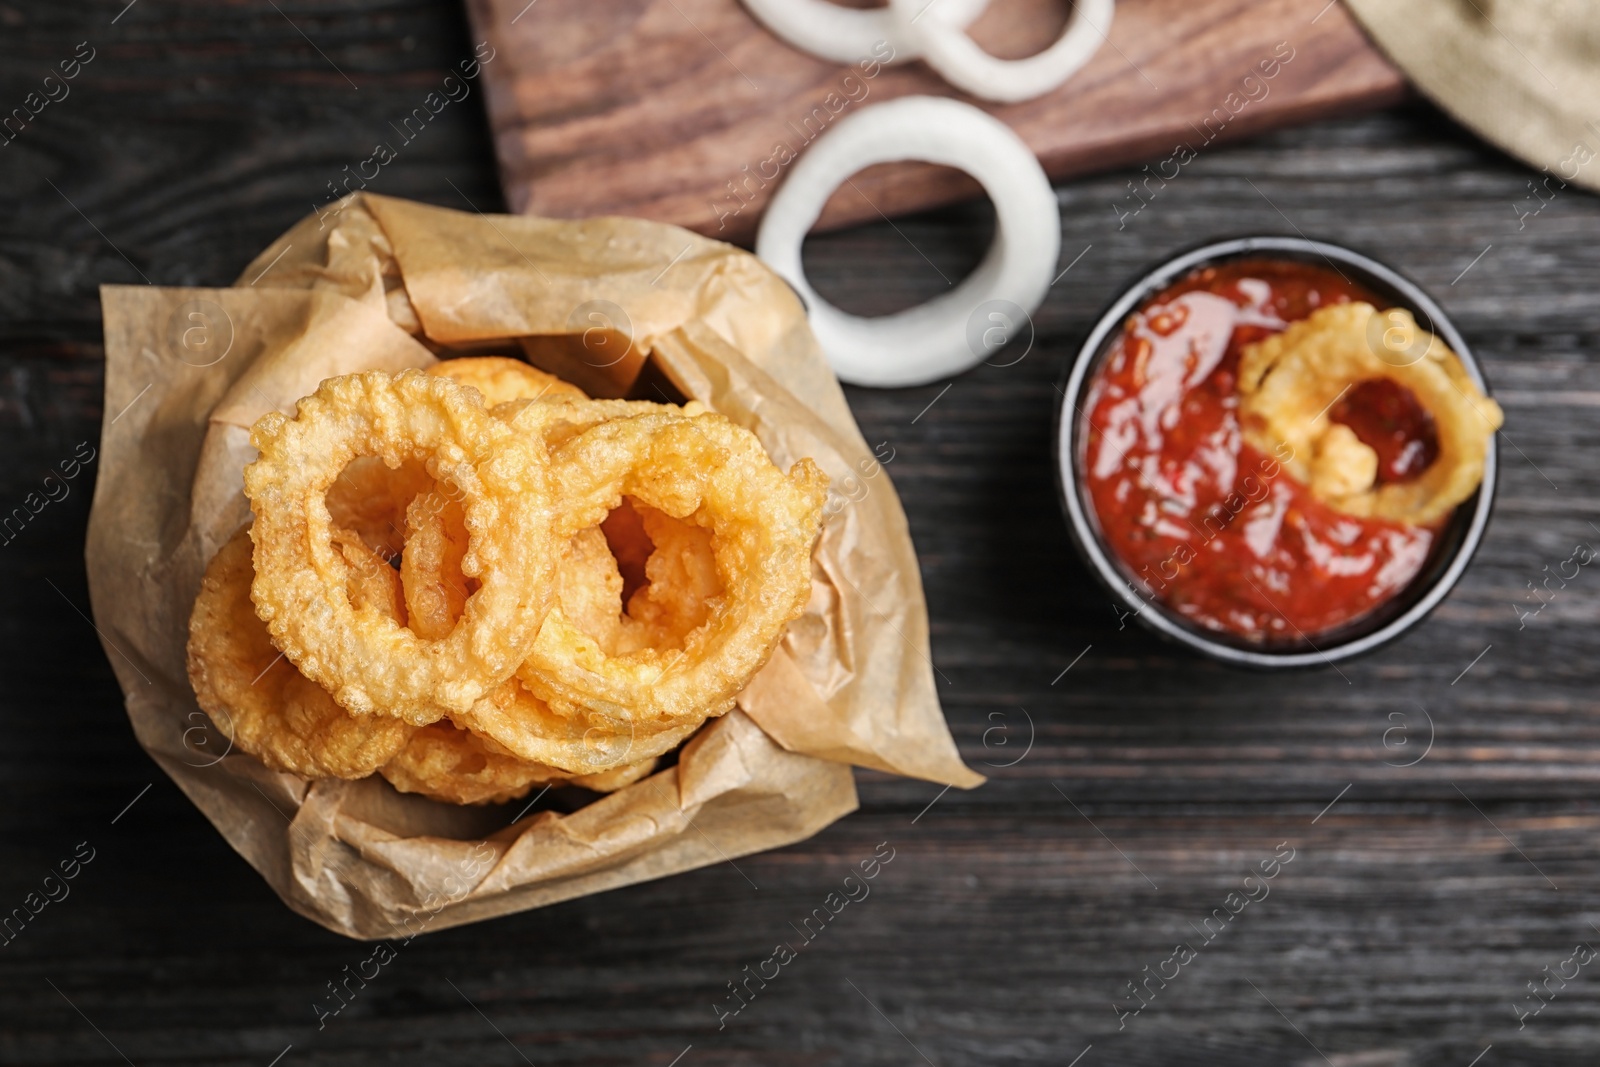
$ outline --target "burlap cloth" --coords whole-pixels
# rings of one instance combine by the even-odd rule
[[[1600,191],[1600,60],[1600,4],[1590,0],[1344,0],[1371,37],[1421,92],[1478,135],[1561,181]]]

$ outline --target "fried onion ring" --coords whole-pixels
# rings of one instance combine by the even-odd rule
[[[620,708],[561,717],[519,683],[510,680],[461,719],[500,740],[515,757],[538,764],[551,764],[571,774],[602,773],[670,751],[699,726],[698,721],[666,730],[644,727],[629,720]],[[602,529],[593,525],[571,538],[557,573],[557,601],[564,615],[583,631],[598,639],[608,654],[650,646],[653,641],[673,640],[661,618],[645,623],[622,615],[622,579]],[[456,565],[459,555],[450,548],[464,537],[455,509],[417,498],[408,514],[410,531],[401,572],[412,630],[425,637],[430,628],[450,629],[467,580]],[[663,542],[643,564],[657,588],[655,600],[686,600],[698,591],[676,586],[677,573],[714,570],[706,532],[642,507]],[[703,557],[690,563],[676,557],[684,551],[675,538],[684,536],[669,527],[691,530],[684,543],[705,547]],[[635,593],[635,601],[645,602],[649,585]],[[676,648],[687,629],[680,624]]]
[[[574,776],[569,783],[601,794],[614,792],[649,776],[659,764],[659,758],[651,757],[632,763],[624,764],[606,771]]]
[[[648,580],[646,572],[648,558],[654,550],[654,544],[650,541],[640,517],[631,500],[626,498],[601,522],[601,528],[624,582],[622,595],[625,600]]]
[[[682,406],[637,400],[577,400],[559,398],[535,403],[528,400],[518,400],[495,406],[491,411],[494,416],[508,423],[519,432],[539,434],[551,449],[557,448],[586,430],[609,420],[644,415],[666,413],[690,416],[707,413],[710,409],[700,402],[691,400]]]
[[[515,758],[493,742],[443,720],[417,730],[403,750],[380,769],[383,776],[400,792],[415,793],[450,803],[474,805],[505,802],[525,796],[534,786],[559,784],[580,786],[599,792],[612,792],[648,775],[658,762],[653,757],[593,775],[576,775]]]
[[[507,678],[530,653],[553,592],[556,557],[548,456],[538,435],[515,433],[484,410],[477,394],[444,377],[406,371],[396,375],[374,371],[325,380],[313,395],[300,401],[293,419],[273,411],[257,422],[250,436],[261,457],[245,469],[245,489],[256,517],[250,532],[255,544],[252,597],[275,642],[302,673],[327,688],[341,706],[358,714],[387,714],[421,726],[470,707]],[[425,461],[430,476],[458,496],[470,538],[461,570],[483,583],[467,600],[460,620],[443,639],[425,640],[392,619],[353,609],[346,598],[327,595],[328,587],[342,587],[349,567],[334,549],[325,493],[348,462],[361,455],[375,455],[393,467],[409,459]]]
[[[232,743],[273,769],[311,777],[359,778],[373,773],[405,749],[417,728],[390,717],[352,717],[320,686],[303,676],[274,646],[251,601],[252,549],[247,529],[242,527],[210,560],[191,614],[187,671],[198,702]],[[335,541],[350,570],[349,599],[353,604],[379,611],[398,607],[398,576],[349,532],[335,531]]]
[[[451,632],[462,614],[474,584],[462,570],[470,539],[462,506],[438,491],[415,498],[406,512],[407,536],[400,571],[410,629],[419,637],[429,640],[440,640]]]
[[[558,607],[567,621],[595,640],[605,654],[613,656],[649,649],[668,651],[682,648],[685,638],[708,620],[725,589],[717,570],[710,532],[702,528],[673,518],[645,505],[636,505],[641,533],[647,536],[648,553],[642,564],[646,582],[634,592],[624,613],[622,601],[623,576],[602,525],[586,528],[571,539],[558,574]],[[630,505],[626,497],[617,511]]]
[[[428,368],[427,374],[446,377],[479,390],[486,408],[517,400],[560,399],[587,400],[589,396],[576,386],[519,360],[497,356],[461,357],[441,361]]]
[[[1250,444],[1271,454],[1287,443],[1292,452],[1283,466],[1328,504],[1348,514],[1425,525],[1441,520],[1473,493],[1482,481],[1489,440],[1504,420],[1500,407],[1484,395],[1445,342],[1420,329],[1404,309],[1377,312],[1369,303],[1353,302],[1325,307],[1276,335],[1245,348],[1239,365],[1238,384],[1242,430]],[[1435,420],[1440,450],[1436,459],[1415,479],[1374,486],[1375,454],[1346,427],[1332,422],[1327,412],[1353,384],[1385,377],[1408,389]]]
[[[346,593],[353,609],[377,614],[403,625],[407,619],[400,576],[384,559],[369,548],[360,537],[350,531],[335,528],[330,538],[347,565]]]
[[[569,538],[603,520],[625,495],[671,517],[709,529],[716,571],[728,595],[713,606],[705,622],[684,638],[681,648],[644,648],[614,657],[568,619],[559,605],[550,611],[517,678],[558,717],[621,718],[636,730],[657,730],[726,713],[742,685],[767,660],[789,621],[802,613],[811,588],[811,551],[819,532],[826,479],[809,459],[798,461],[787,476],[774,466],[756,436],[715,413],[689,417],[664,412],[607,420],[572,439],[553,456],[562,483],[558,534]],[[515,746],[482,722],[479,728],[516,751]]]
[[[579,775],[600,774],[670,752],[698,730],[707,716],[698,716],[666,726],[643,726],[635,722],[631,710],[620,705],[602,706],[597,700],[577,714],[556,714],[548,703],[530,691],[520,679],[512,678],[458,718],[460,723],[491,739],[522,760],[549,765]]]

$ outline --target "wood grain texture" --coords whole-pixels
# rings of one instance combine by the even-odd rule
[[[1113,212],[1137,166],[1062,184],[1064,262],[1084,252],[1035,316],[1036,340],[1024,358],[920,389],[848,393],[869,442],[888,442],[927,584],[941,694],[963,754],[992,781],[970,794],[861,772],[861,810],[799,846],[414,942],[322,1030],[310,1004],[372,951],[293,916],[138,749],[90,624],[80,556],[93,466],[0,552],[0,910],[16,908],[84,840],[96,857],[0,954],[0,1064],[268,1067],[305,1065],[438,1064],[1041,1067],[1085,1067],[1468,1067],[1557,1067],[1590,1065],[1600,1041],[1600,977],[1588,966],[1520,1029],[1513,1008],[1599,924],[1600,574],[1588,568],[1523,628],[1528,583],[1600,526],[1599,200],[1570,190],[1518,225],[1530,174],[1421,106],[1208,149],[1133,219]],[[1440,612],[1401,643],[1341,669],[1268,678],[1207,666],[1118,621],[1073,554],[1056,507],[1047,447],[1059,372],[1100,308],[1133,273],[1185,244],[1245,231],[1299,231],[1364,247],[1411,274],[1437,296],[1473,345],[1508,416],[1498,506],[1480,555]],[[99,282],[223,285],[473,49],[462,13],[443,0],[176,6],[141,0],[114,25],[115,5],[0,6],[0,100],[17,100],[86,37],[100,55],[0,160],[0,509],[9,510],[100,424]],[[860,312],[881,312],[935,295],[981,256],[992,214],[981,201],[812,239],[807,262],[824,295]],[[491,135],[475,107],[451,105],[372,183],[377,192],[496,209]],[[1120,1033],[1112,1002],[1184,939],[1284,840],[1296,859]],[[748,1007],[719,1031],[714,1006],[883,841],[897,857]]]
[[[797,51],[769,33],[734,0],[468,0],[476,34],[492,42],[504,58],[485,73],[506,198],[516,211],[554,216],[623,213],[667,221],[729,240],[747,243],[786,163],[832,124],[860,107],[910,94],[960,95],[920,62],[884,69],[839,66]],[[1325,0],[1122,0],[1103,46],[1076,76],[1050,94],[1017,105],[986,106],[1027,140],[1053,178],[1077,176],[1136,161],[1157,164],[1183,143],[1194,149],[1279,126],[1395,102],[1403,92],[1401,76],[1369,43],[1342,8]],[[870,168],[830,200],[819,223],[825,229],[937,206],[975,195],[976,183],[957,171],[903,162]],[[998,0],[970,30],[996,56],[1033,55],[1060,33],[1060,0]]]

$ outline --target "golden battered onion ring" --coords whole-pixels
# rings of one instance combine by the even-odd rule
[[[400,576],[385,560],[374,552],[353,532],[336,528],[331,535],[332,542],[343,557],[347,567],[346,595],[356,612],[372,612],[404,625],[407,619]]]
[[[710,531],[639,504],[640,534],[648,537],[644,570],[647,581],[631,597],[625,614],[622,605],[623,576],[602,525],[583,529],[570,540],[558,573],[557,605],[566,620],[591,637],[607,655],[613,656],[648,649],[663,651],[681,649],[687,636],[707,621],[725,589],[717,570]],[[625,498],[618,510],[631,503]]]
[[[419,794],[454,804],[502,803],[525,795],[532,787],[569,777],[563,772],[503,755],[486,747],[477,736],[444,719],[419,729],[404,749],[379,771],[399,792]]]
[[[754,435],[720,416],[657,413],[607,420],[572,439],[552,457],[562,486],[558,533],[568,538],[601,522],[624,497],[710,530],[717,573],[728,593],[677,649],[646,648],[614,657],[565,617],[559,605],[546,616],[531,654],[517,673],[520,681],[558,716],[598,716],[624,719],[637,730],[654,730],[725,714],[750,676],[764,664],[789,622],[803,611],[811,588],[811,551],[819,532],[826,479],[809,459],[798,461],[787,476],[775,467]],[[480,722],[480,729],[516,750],[508,740]]]
[[[612,650],[623,625],[621,593],[623,582],[616,560],[600,527],[594,526],[580,532],[569,541],[557,578],[557,603],[563,615],[579,628],[597,639],[603,648]]]
[[[1354,302],[1323,308],[1284,331],[1246,348],[1240,361],[1238,382],[1242,428],[1247,441],[1264,451],[1280,453],[1282,444],[1292,449],[1283,466],[1330,505],[1348,514],[1424,525],[1438,521],[1473,494],[1482,481],[1489,440],[1504,420],[1498,404],[1484,397],[1455,354],[1441,340],[1419,329],[1406,311],[1394,309],[1378,314],[1370,304]],[[1434,462],[1415,479],[1374,486],[1375,459],[1351,431],[1329,419],[1328,411],[1345,390],[1361,381],[1385,377],[1410,390],[1435,421],[1440,451]],[[1406,346],[1388,347],[1398,332]],[[1387,319],[1387,329],[1373,329]]]
[[[509,753],[537,764],[551,764],[573,774],[602,773],[670,751],[699,726],[698,721],[670,730],[641,728],[618,709],[575,716],[558,716],[519,683],[510,680],[460,719],[504,740]],[[621,615],[622,578],[600,527],[588,527],[570,540],[557,574],[557,598],[563,614],[585,632],[597,637],[610,655],[631,647],[646,647],[660,632],[660,623],[650,626]],[[425,497],[415,501],[408,516],[411,528],[401,571],[412,630],[425,636],[427,627],[450,628],[465,578],[453,564],[455,557],[449,546],[463,538],[450,507],[430,505]],[[668,560],[659,549],[646,566],[664,584],[686,564]],[[654,525],[687,526],[655,513]],[[676,551],[668,533],[661,534],[668,554]],[[700,561],[699,568],[714,567],[714,561]],[[674,594],[681,598],[693,591],[679,591]]]
[[[461,357],[441,361],[428,368],[428,374],[449,378],[478,390],[486,408],[516,400],[563,399],[587,400],[589,396],[576,386],[519,360],[497,356]]]
[[[470,541],[462,506],[438,491],[415,498],[407,510],[406,519],[407,538],[403,552],[400,573],[410,629],[420,638],[438,640],[448,635],[462,615],[473,584],[461,570]]]
[[[577,714],[560,715],[516,678],[502,684],[458,719],[460,723],[493,740],[522,760],[549,765],[579,775],[599,774],[671,752],[701,727],[705,715],[665,726],[637,725],[630,709],[619,706],[603,707],[597,705]]]
[[[549,448],[557,448],[582,432],[605,421],[642,415],[667,413],[693,417],[711,411],[703,403],[692,400],[681,406],[636,400],[574,400],[567,397],[541,401],[516,400],[492,407],[492,415],[510,424],[519,432],[540,434]]]
[[[359,714],[381,713],[422,725],[470,707],[507,678],[530,651],[551,598],[556,557],[548,456],[538,435],[515,433],[484,410],[476,393],[445,378],[407,370],[397,375],[374,371],[325,380],[312,396],[300,400],[294,419],[273,411],[258,421],[250,436],[261,457],[245,469],[245,488],[255,514],[253,599],[275,642],[303,674],[326,687],[341,706]],[[430,642],[391,619],[353,609],[346,598],[328,596],[328,587],[342,587],[349,568],[332,544],[325,492],[352,458],[374,454],[395,467],[409,459],[423,459],[436,483],[452,488],[463,509],[470,542],[461,570],[481,581],[449,636]]]
[[[658,761],[647,759],[594,775],[578,776],[553,768],[517,759],[495,743],[443,720],[419,729],[400,753],[380,769],[382,774],[398,791],[419,794],[450,803],[475,805],[510,801],[526,795],[534,786],[559,784],[581,786],[599,792],[611,792],[650,774]]]
[[[251,601],[252,549],[248,531],[242,527],[210,560],[191,614],[187,656],[189,677],[200,706],[235,745],[273,769],[311,777],[361,778],[377,770],[406,748],[417,728],[390,717],[352,717],[320,686],[301,675],[275,648]],[[351,566],[350,599],[373,609],[398,605],[398,576],[351,534],[336,531],[339,550]],[[390,589],[384,590],[384,572],[390,575]]]
[[[626,764],[604,771],[588,774],[574,776],[569,784],[600,793],[614,792],[649,776],[659,764],[659,758],[651,757],[632,763]]]

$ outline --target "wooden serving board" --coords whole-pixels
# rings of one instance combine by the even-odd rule
[[[507,201],[518,212],[564,217],[616,213],[667,221],[728,240],[749,242],[785,159],[832,122],[873,103],[909,94],[961,95],[921,63],[854,70],[801,53],[772,35],[732,0],[468,0],[475,33],[497,50],[483,75]],[[1403,76],[1378,53],[1337,0],[1122,0],[1107,39],[1089,63],[1058,90],[1025,103],[987,108],[1018,131],[1056,179],[1140,161],[1174,175],[1179,143],[1193,150],[1282,125],[1386,105],[1404,96]],[[906,162],[870,168],[831,200],[820,222],[824,229],[927,208],[976,194],[976,183],[954,171]],[[995,0],[970,31],[993,54],[1014,57],[1036,52],[1059,34],[1067,9],[1061,0]]]

